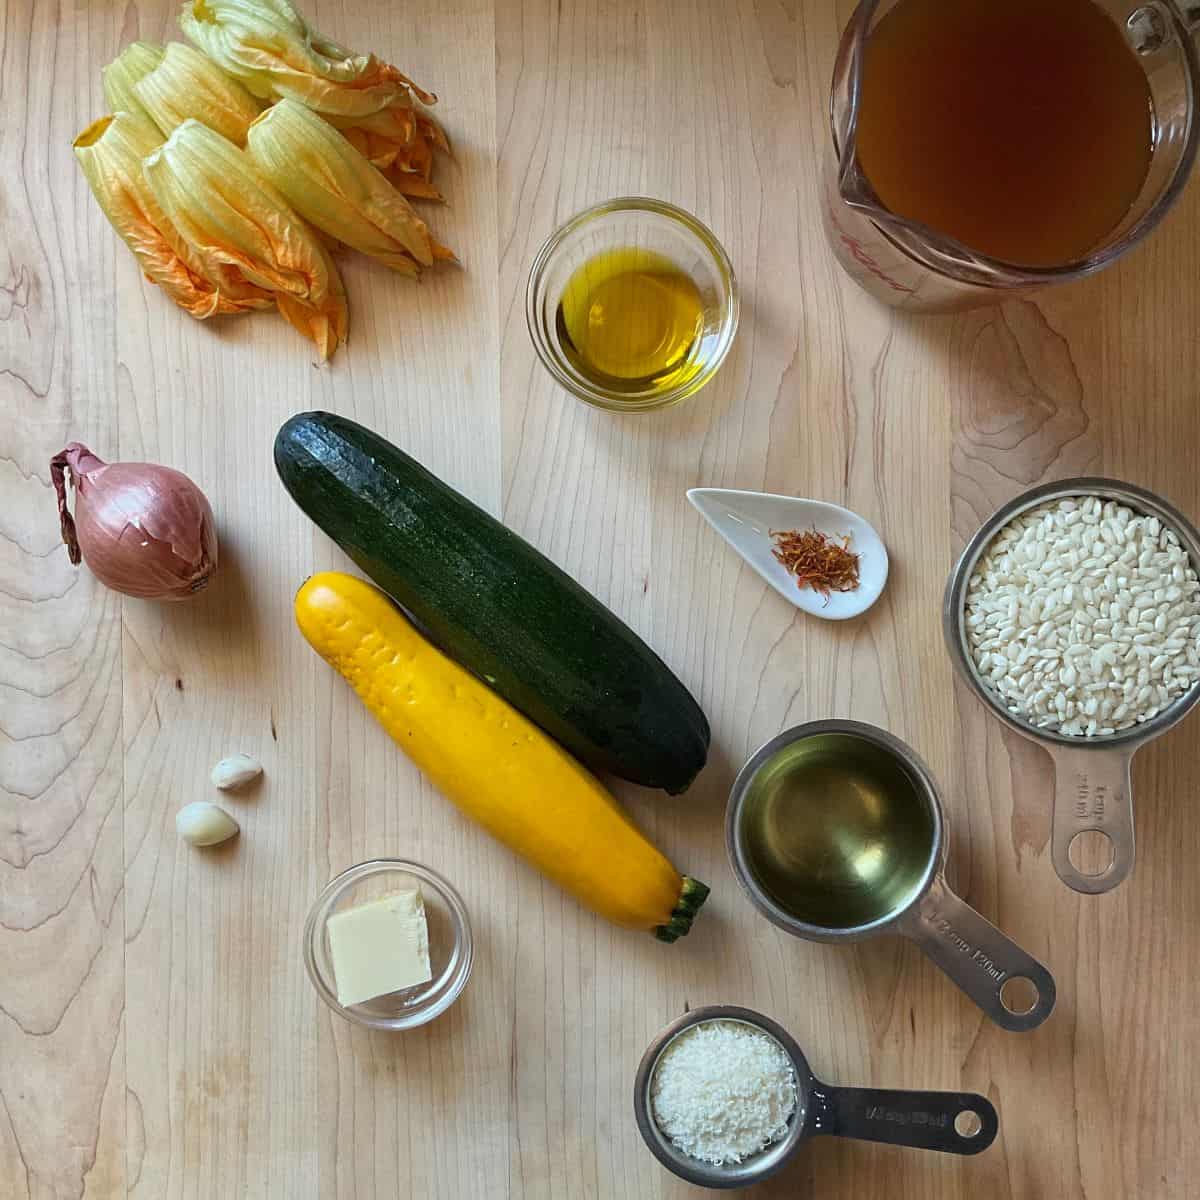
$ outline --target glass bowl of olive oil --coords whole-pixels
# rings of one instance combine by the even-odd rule
[[[694,394],[713,377],[731,347],[738,320],[738,293],[729,258],[711,231],[694,217],[673,205],[651,198],[627,197],[604,202],[575,216],[549,238],[533,260],[527,292],[527,317],[532,340],[541,360],[560,385],[586,403],[612,411],[637,412],[672,406]]]

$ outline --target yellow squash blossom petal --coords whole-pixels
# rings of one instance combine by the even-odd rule
[[[414,94],[426,105],[437,98],[419,88],[394,67],[371,54],[358,55],[312,29],[287,0],[187,0],[179,21],[185,35],[221,68],[241,80],[250,91],[264,99],[291,97],[324,114],[354,120],[382,111],[399,98]]]
[[[344,341],[347,324],[346,296],[336,267],[315,234],[237,146],[192,118],[180,125],[163,146],[144,159],[143,172],[158,201],[207,272],[228,271],[273,294],[283,316],[316,344],[324,360]]]
[[[431,183],[435,149],[449,152],[449,145],[444,133],[432,118],[410,104],[397,103],[382,111],[353,124],[332,120],[347,138],[377,167],[388,172],[396,186],[414,195],[441,200],[441,194]],[[402,180],[417,180],[419,185],[411,188],[402,187]]]
[[[163,47],[153,43],[138,41],[128,45],[115,60],[101,70],[103,92],[109,109],[113,113],[124,111],[139,113],[144,112],[135,90],[137,82],[155,69],[163,57]]]
[[[443,194],[435,185],[415,174],[410,174],[400,169],[394,167],[384,173],[395,188],[402,194],[408,197],[439,202],[444,200]]]
[[[220,313],[233,313],[270,305],[269,295],[226,295],[215,281],[208,277],[164,212],[142,175],[142,159],[162,145],[162,135],[147,116],[125,110],[102,118],[85,129],[74,142],[74,152],[91,189],[113,227],[134,254],[147,278],[162,288],[174,302],[199,320]]]
[[[348,305],[343,282],[337,269],[327,250],[316,240],[315,245],[325,261],[325,268],[330,280],[330,293],[326,300],[317,307],[281,293],[276,296],[280,313],[296,330],[316,344],[322,362],[327,360],[348,337]]]
[[[221,70],[206,56],[188,45],[175,42],[168,44],[158,65],[134,84],[134,93],[146,111],[167,136],[187,118],[197,119],[239,146],[244,146],[248,126],[262,111],[262,105],[239,83]]]
[[[344,136],[311,110],[293,100],[282,100],[262,114],[249,129],[248,151],[257,166],[306,220],[341,242],[405,274],[414,275],[434,262],[433,241],[427,227],[390,183]]]
[[[419,87],[395,67],[370,54],[358,55],[312,29],[287,0],[186,0],[179,22],[186,36],[225,71],[239,79],[253,94],[267,100],[293,98],[344,130],[355,130],[354,144],[381,170],[400,162],[403,171],[420,173],[423,183],[429,183],[428,169],[411,164],[432,159],[434,149],[447,150],[446,138],[434,120],[415,106],[435,104],[437,97]]]

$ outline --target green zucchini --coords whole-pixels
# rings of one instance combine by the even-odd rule
[[[292,417],[279,429],[273,453],[278,474],[294,500],[443,650],[473,672],[590,768],[675,794],[685,790],[705,764],[711,732],[704,714],[682,683],[634,632],[536,549],[377,434],[345,418],[317,411]]]

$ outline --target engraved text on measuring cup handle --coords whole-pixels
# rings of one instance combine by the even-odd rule
[[[1051,854],[1057,874],[1072,890],[1092,894],[1107,892],[1123,881],[1134,867],[1135,846],[1130,769],[1132,753],[1124,750],[1095,748],[1078,749],[1055,746],[1052,752],[1055,764],[1055,796]],[[1079,838],[1080,842],[1075,858],[1078,866],[1072,860],[1072,844]],[[1090,835],[1095,844],[1085,848],[1083,835]]]
[[[992,1144],[998,1130],[998,1117],[994,1106],[981,1094],[837,1087],[814,1080],[809,1103],[808,1122],[812,1133],[966,1155],[978,1154]]]
[[[898,930],[916,941],[926,955],[962,989],[991,1019],[1005,1029],[1020,1031],[1033,1030],[1049,1016],[1055,1003],[1056,987],[1049,971],[955,894],[939,877],[916,909],[904,918]]]

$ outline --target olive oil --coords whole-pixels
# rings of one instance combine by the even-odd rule
[[[776,904],[798,920],[827,929],[847,929],[875,922],[902,907],[918,889],[931,861],[935,835],[933,811],[902,764],[884,749],[852,734],[832,733],[814,736],[784,747],[758,772],[741,812],[741,832],[751,873]]]
[[[635,247],[623,247],[598,254],[581,265],[568,280],[557,307],[556,327],[565,355],[578,371],[594,383],[613,391],[633,393],[664,392],[685,383],[705,366],[699,352],[704,328],[704,302],[696,285],[686,273],[661,254]]]
[[[920,222],[976,250],[1013,264],[1052,267],[1078,260],[1109,238],[1135,203],[1149,172],[1154,134],[1152,99],[1146,75],[1117,22],[1094,0],[899,0],[873,27],[866,46],[857,130],[858,161],[883,204],[898,215]]]

